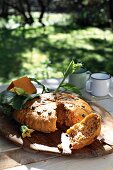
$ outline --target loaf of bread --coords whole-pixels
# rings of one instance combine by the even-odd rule
[[[77,95],[68,93],[55,93],[57,94],[51,93],[44,93],[46,94],[41,94],[40,97],[39,97],[27,102],[24,107],[24,108],[18,111],[14,111],[13,113],[13,117],[19,122],[26,125],[30,128],[34,129],[35,130],[47,133],[56,131],[57,127],[57,123],[61,124],[59,125],[61,126],[65,125],[65,126],[69,127],[79,122],[92,112],[92,109],[88,103],[78,97]]]
[[[98,114],[94,113],[90,113],[92,114],[87,115],[81,122],[74,125],[67,130],[67,132],[62,134],[62,139],[61,137],[62,142],[60,146],[59,144],[60,149],[61,147],[64,153],[65,152],[70,153],[72,149],[76,149],[75,150],[83,148],[83,147],[88,145],[90,144],[99,136],[101,128],[101,118]]]

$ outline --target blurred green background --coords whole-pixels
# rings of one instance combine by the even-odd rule
[[[0,83],[8,83],[14,79],[18,78],[25,75],[39,79],[51,78],[58,77],[62,77],[62,73],[73,58],[75,62],[82,62],[85,67],[92,72],[105,71],[113,75],[113,43],[112,20],[112,14],[113,6],[112,1],[104,0],[96,1],[98,0],[81,0],[83,1],[76,0],[72,0],[68,1],[64,0],[62,2],[59,0],[42,0],[44,1],[39,0],[35,1],[29,0],[21,1],[16,0],[6,1],[2,0],[0,6]]]

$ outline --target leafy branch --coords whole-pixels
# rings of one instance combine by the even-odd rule
[[[77,71],[76,70],[80,69],[82,67],[82,63],[79,63],[75,64],[73,60],[72,60],[66,70],[64,74],[63,78],[61,82],[55,91],[55,93],[59,91],[59,90],[62,86],[65,80],[68,76],[68,75],[73,73]]]

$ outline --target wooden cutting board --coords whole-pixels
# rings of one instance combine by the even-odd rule
[[[1,112],[0,115],[0,131],[3,136],[17,145],[21,146],[25,149],[32,151],[40,152],[51,153],[62,155],[62,153],[58,150],[57,146],[60,142],[61,144],[61,136],[62,130],[57,130],[56,132],[48,134],[43,133],[36,131],[33,132],[31,138],[25,138],[23,139],[19,130],[19,124],[13,120],[7,119]],[[73,156],[78,158],[89,157],[94,157],[101,156],[109,154],[113,152],[113,119],[112,117],[105,109],[94,103],[90,103],[94,111],[98,112],[102,117],[102,125],[101,134],[97,140],[90,145],[85,147],[82,149],[75,151],[73,151],[72,155],[75,155]]]

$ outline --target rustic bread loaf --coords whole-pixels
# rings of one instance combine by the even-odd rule
[[[91,113],[92,111],[92,109],[88,103],[81,99],[76,95],[75,94],[63,93],[55,93],[57,94],[51,93],[44,93],[46,94],[41,94],[40,97],[34,99],[26,103],[24,108],[18,111],[14,111],[13,115],[16,120],[21,123],[26,125],[31,128],[35,130],[48,133],[49,132],[54,132],[57,128],[57,124],[58,122],[61,126],[64,125],[69,127],[79,122],[84,119],[84,117]]]

